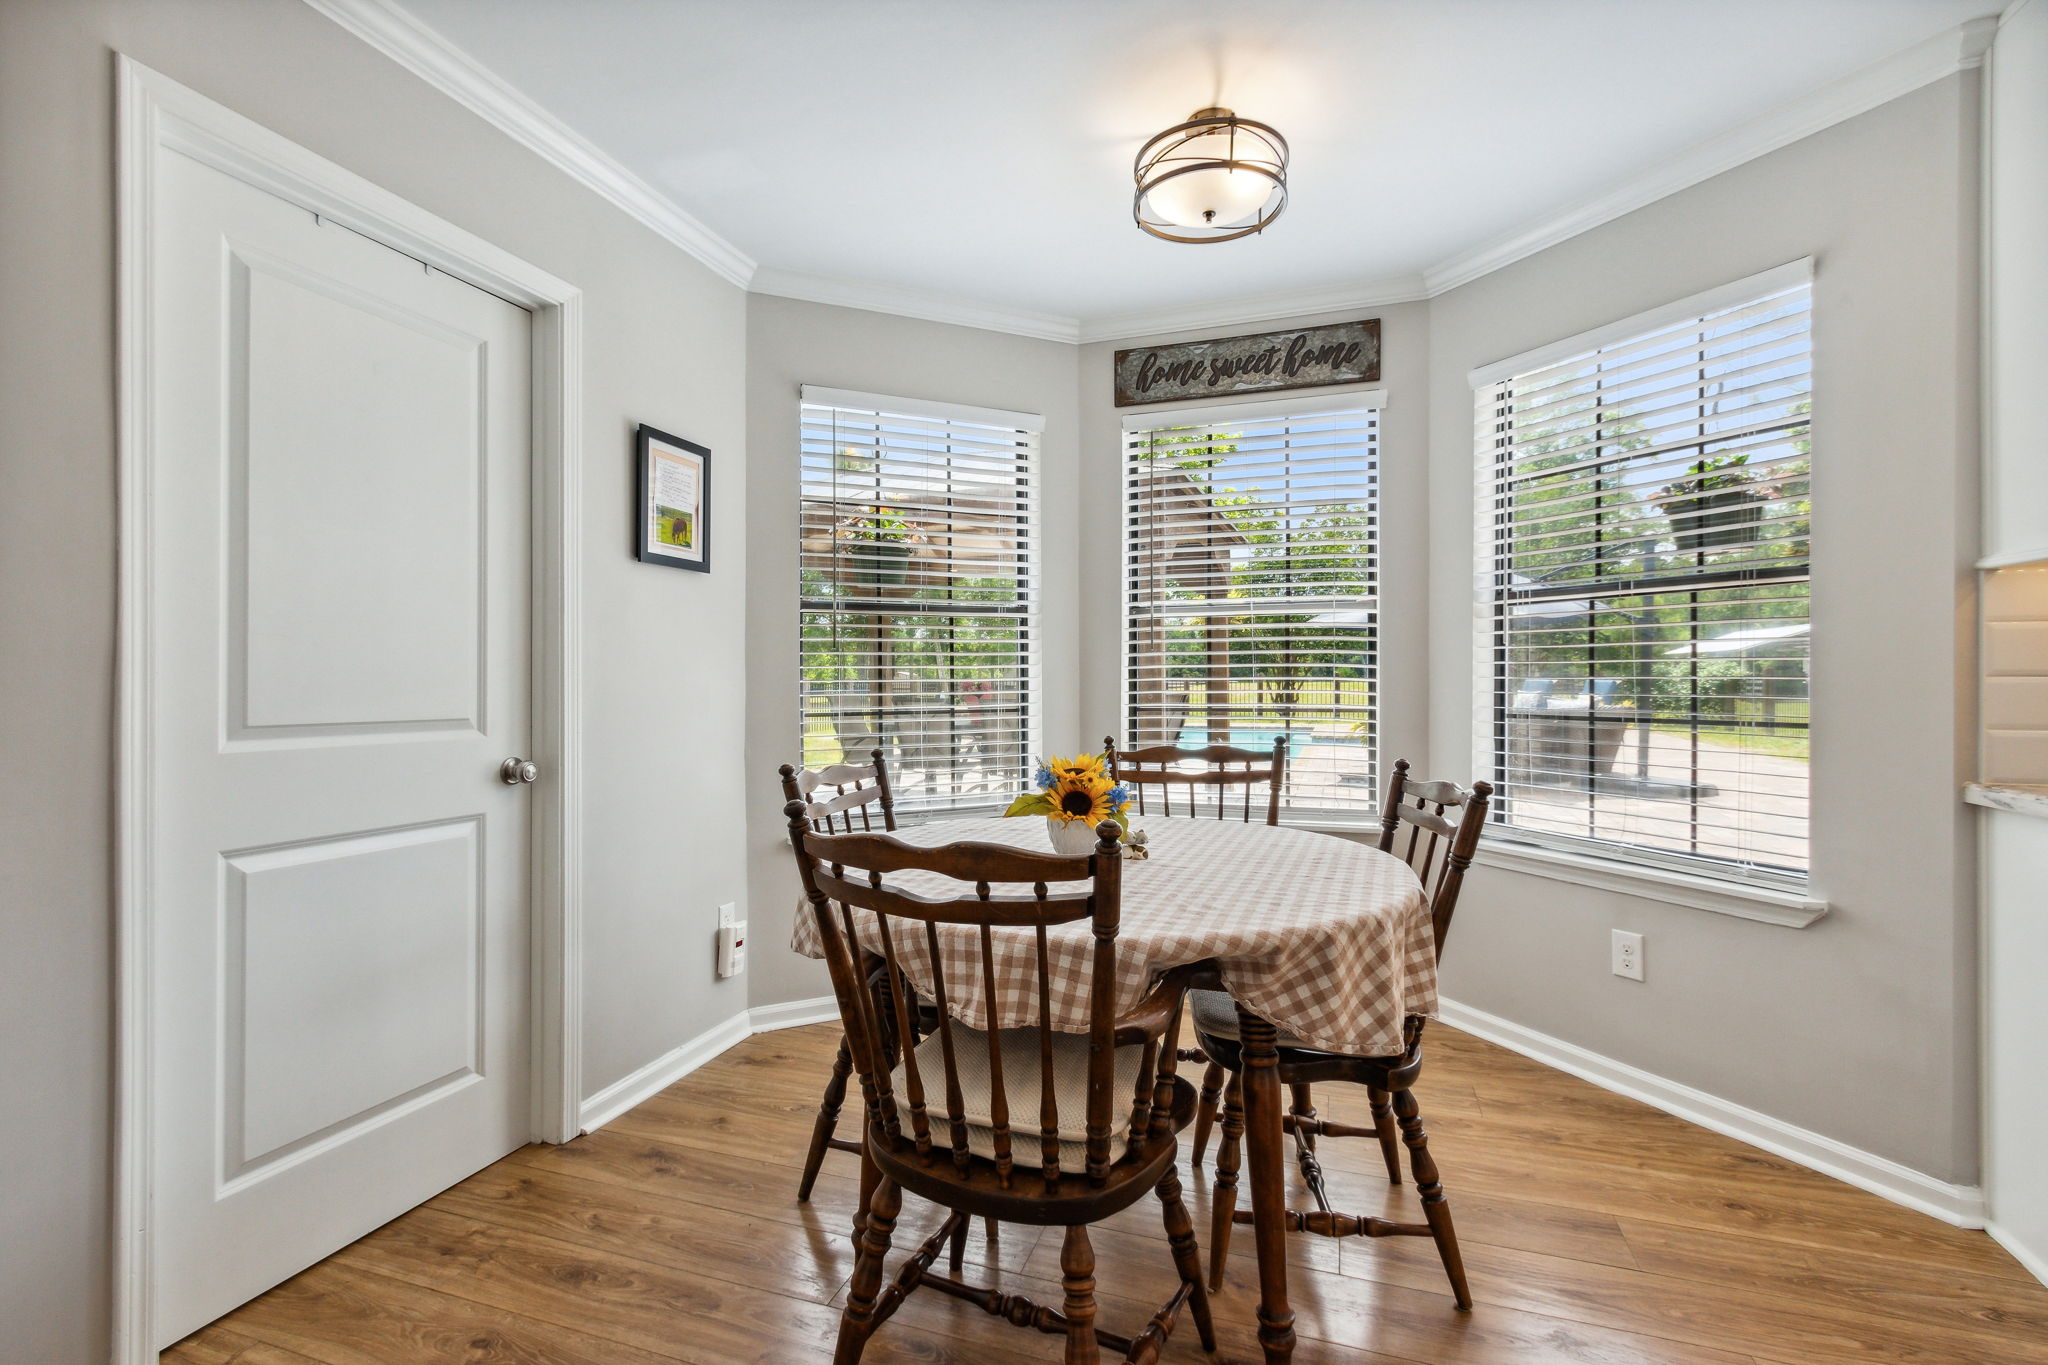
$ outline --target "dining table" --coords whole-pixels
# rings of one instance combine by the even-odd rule
[[[1436,1015],[1436,955],[1427,899],[1408,863],[1361,840],[1330,833],[1226,819],[1132,816],[1149,855],[1123,863],[1115,988],[1119,1012],[1137,1003],[1162,972],[1190,967],[1198,984],[1228,992],[1238,1006],[1243,1072],[1244,1151],[1260,1289],[1258,1337],[1269,1365],[1291,1360],[1294,1342],[1284,1243],[1286,1154],[1277,1047],[1278,1034],[1319,1049],[1371,1056],[1399,1055],[1408,1018]],[[970,1028],[1035,1026],[1039,1018],[1035,936],[997,930],[995,971],[984,978],[978,929],[941,925],[936,939],[952,1014]],[[1048,935],[1052,1022],[1059,1030],[1087,1032],[1094,942],[1086,920],[1059,926]],[[1044,852],[1051,846],[1043,818],[933,818],[898,829],[893,837],[921,847],[973,840]],[[896,964],[915,988],[929,996],[933,977],[929,949],[920,936],[907,936]],[[956,894],[960,885],[939,874],[913,870],[891,874],[890,885],[925,895]],[[800,905],[790,946],[807,956],[823,956],[812,914]]]

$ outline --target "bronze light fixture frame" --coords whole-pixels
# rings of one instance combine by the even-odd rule
[[[1227,108],[1213,107],[1196,111],[1188,120],[1153,137],[1142,146],[1133,165],[1136,184],[1133,203],[1133,219],[1142,231],[1167,241],[1191,244],[1226,242],[1262,232],[1286,209],[1289,150],[1285,138],[1269,125],[1239,117]],[[1146,197],[1159,186],[1178,176],[1209,170],[1245,171],[1268,179],[1280,192],[1254,222],[1234,229],[1222,229],[1202,235],[1190,235],[1178,225],[1148,219],[1145,215]],[[1222,130],[1229,132],[1228,157],[1176,155],[1185,145]],[[1239,135],[1243,135],[1247,155],[1239,156]]]

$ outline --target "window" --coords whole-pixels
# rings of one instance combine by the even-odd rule
[[[1126,431],[1126,553],[1125,734],[1130,745],[1221,743],[1263,751],[1286,735],[1290,770],[1282,807],[1296,822],[1361,823],[1377,801],[1375,710],[1378,394],[1348,398],[1250,403],[1205,412],[1153,415]]]
[[[1810,455],[1810,284],[1804,261],[1473,376],[1477,390],[1485,751],[1497,780],[1496,819],[1531,841],[1768,883],[1803,882],[1808,868]]]
[[[802,754],[807,766],[862,760],[879,745],[888,757],[899,815],[1005,806],[1022,786],[1034,747],[1037,556],[1035,478],[1039,417],[806,387],[801,410],[800,562]]]

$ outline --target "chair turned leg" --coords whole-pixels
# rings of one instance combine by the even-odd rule
[[[963,1217],[954,1228],[950,1237],[949,1262],[952,1274],[957,1278],[963,1272],[967,1229],[971,1220]]]
[[[1317,1155],[1314,1135],[1308,1128],[1316,1119],[1309,1083],[1290,1084],[1290,1116],[1301,1121],[1294,1134],[1299,1171],[1318,1209],[1326,1213],[1331,1211],[1325,1180]]]
[[[1191,1218],[1184,1204],[1181,1184],[1176,1169],[1170,1165],[1154,1191],[1163,1205],[1164,1223],[1173,1259],[1180,1279],[1189,1289],[1188,1303],[1203,1349],[1212,1353],[1216,1348],[1216,1339],[1207,1291],[1203,1282],[1199,1249],[1194,1236]]]
[[[1243,1073],[1232,1073],[1226,1089],[1222,1117],[1222,1133],[1211,1194],[1212,1228],[1210,1255],[1210,1289],[1219,1292],[1224,1280],[1235,1209],[1245,1121],[1243,1106]]]
[[[854,1271],[849,1285],[847,1306],[843,1312],[834,1357],[834,1365],[856,1365],[875,1326],[875,1312],[884,1276],[885,1263],[901,1202],[901,1192],[895,1182],[883,1176],[876,1185],[867,1212]]]
[[[1066,1227],[1061,1256],[1064,1294],[1063,1312],[1067,1320],[1064,1365],[1099,1365],[1100,1355],[1094,1329],[1096,1310],[1095,1298],[1094,1255],[1085,1224],[1074,1224]]]
[[[1411,1091],[1405,1089],[1394,1093],[1393,1102],[1403,1138],[1409,1150],[1410,1164],[1427,1222],[1454,1292],[1457,1308],[1469,1311],[1472,1302],[1447,1200],[1444,1195],[1438,1171],[1428,1149],[1417,1103]]]
[[[1373,1119],[1390,1183],[1397,1185],[1403,1183],[1400,1159],[1400,1140],[1391,1097],[1388,1092],[1369,1086],[1369,1100]]]
[[[1309,1083],[1294,1083],[1289,1085],[1290,1095],[1290,1116],[1313,1123],[1318,1114],[1313,1102],[1312,1087]],[[1316,1144],[1315,1135],[1311,1132],[1305,1132],[1300,1135],[1309,1150],[1314,1151]]]
[[[1225,1073],[1221,1063],[1210,1060],[1203,1077],[1192,1139],[1191,1164],[1195,1169],[1201,1166],[1217,1111]]]
[[[880,1179],[880,1171],[868,1157],[865,1145],[861,1154],[860,1186],[853,1218],[852,1241],[857,1254],[860,1250],[869,1208]]]
[[[835,1130],[839,1114],[844,1101],[852,1066],[848,1042],[842,1033],[831,1075],[823,1094],[801,1178],[797,1198],[799,1202],[807,1202],[810,1198],[821,1164]]]

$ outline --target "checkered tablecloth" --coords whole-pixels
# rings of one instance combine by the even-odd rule
[[[1135,1005],[1154,976],[1165,969],[1210,958],[1218,960],[1225,988],[1246,1007],[1318,1048],[1368,1055],[1398,1054],[1406,1016],[1435,1016],[1438,976],[1424,891],[1406,862],[1360,843],[1310,831],[1210,819],[1136,817],[1132,822],[1149,834],[1152,857],[1123,862],[1117,993],[1119,1011]],[[995,1027],[1037,1025],[1039,1014],[1034,930],[998,927],[995,931]],[[1093,939],[1085,919],[1049,931],[1054,1027],[1082,1033],[1087,1027]],[[991,1027],[977,927],[939,926],[941,958],[954,1015],[972,1028]],[[897,837],[922,847],[969,839],[1051,852],[1042,818],[931,821],[898,832]],[[928,999],[933,993],[930,960],[922,927],[893,920],[899,964]],[[891,874],[889,884],[926,895],[961,895],[964,885],[930,872]],[[800,904],[791,946],[802,955],[823,956],[811,910]],[[862,942],[880,949],[871,914],[855,911]]]

